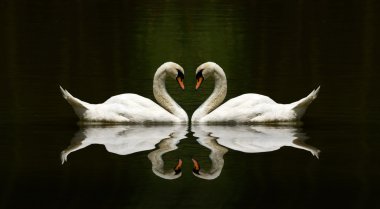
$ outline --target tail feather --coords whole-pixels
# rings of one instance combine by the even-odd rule
[[[89,109],[91,105],[90,104],[80,100],[71,95],[68,91],[64,89],[60,86],[59,86],[62,93],[63,98],[67,100],[67,101],[73,108],[75,112],[78,116],[80,119],[83,115],[83,113]]]
[[[307,108],[313,101],[313,100],[317,98],[320,88],[320,86],[318,86],[318,88],[312,91],[309,95],[304,98],[300,99],[300,100],[290,104],[292,110],[294,110],[299,118],[302,117],[305,112]]]

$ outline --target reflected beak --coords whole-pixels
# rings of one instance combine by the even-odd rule
[[[184,84],[183,81],[181,77],[177,77],[176,79],[182,90],[183,89],[184,90],[185,86],[184,88]]]
[[[200,86],[202,83],[204,79],[203,77],[199,77],[198,79],[197,77],[197,81],[195,89],[197,90]]]
[[[200,166],[197,160],[193,159],[192,159],[194,166],[192,171],[194,171],[192,172],[196,174],[201,175],[199,174]]]
[[[176,165],[174,169],[175,173],[176,176],[178,174],[182,172],[181,171],[182,163],[183,163],[181,159],[179,159],[178,162],[178,164]]]

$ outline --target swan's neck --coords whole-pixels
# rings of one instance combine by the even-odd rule
[[[201,178],[210,180],[215,179],[220,176],[221,173],[224,166],[224,161],[223,157],[228,151],[228,149],[218,144],[216,140],[217,138],[210,135],[208,137],[203,140],[199,140],[198,142],[202,145],[206,147],[211,150],[211,154],[209,156],[210,159],[212,164],[210,169],[208,171],[200,170],[200,176],[197,176]]]
[[[218,69],[216,68],[212,76],[213,76],[215,80],[215,84],[214,89],[212,93],[206,101],[194,112],[192,117],[192,121],[198,121],[212,111],[218,107],[223,101],[227,93],[227,80],[225,75],[222,69]]]
[[[154,77],[153,86],[153,90],[154,96],[157,102],[164,108],[169,112],[171,113],[180,119],[180,121],[186,122],[188,119],[186,112],[176,103],[168,93],[165,85],[166,73],[164,69],[159,69],[156,73]]]
[[[152,164],[152,170],[154,174],[164,179],[172,180],[178,178],[182,175],[181,174],[177,175],[174,174],[176,173],[172,170],[165,170],[164,167],[164,160],[162,159],[162,155],[169,152],[177,149],[176,143],[178,143],[178,139],[177,141],[172,135],[170,137],[162,140],[158,145],[159,149],[155,150],[148,154],[148,157]]]

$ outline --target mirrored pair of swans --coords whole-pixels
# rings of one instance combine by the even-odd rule
[[[179,159],[177,165],[172,169],[165,169],[165,164],[163,159],[163,155],[177,149],[177,144],[186,137],[188,126],[184,125],[162,126],[148,126],[140,125],[126,126],[119,125],[115,126],[82,126],[72,139],[71,143],[61,154],[62,163],[66,162],[69,154],[93,144],[103,144],[108,152],[120,155],[127,155],[138,152],[153,150],[148,155],[149,160],[151,161],[153,174],[168,180],[179,178],[182,174],[181,170],[183,162]],[[228,151],[228,149],[246,153],[256,153],[269,152],[277,150],[284,146],[292,147],[308,151],[314,156],[318,157],[320,151],[316,148],[305,143],[306,135],[300,131],[297,127],[291,126],[239,126],[195,125],[190,128],[199,144],[207,148],[211,151],[209,158],[211,161],[211,168],[204,170],[197,160],[193,159],[193,174],[197,177],[210,180],[217,178],[221,174],[224,164],[224,156]]]
[[[60,86],[63,96],[73,108],[76,114],[82,122],[97,123],[132,123],[136,124],[147,123],[188,123],[188,116],[185,110],[180,107],[168,93],[165,86],[165,79],[169,77],[177,80],[180,87],[184,90],[184,69],[178,64],[172,62],[168,62],[161,65],[157,70],[154,76],[153,83],[153,92],[157,103],[149,99],[136,94],[128,93],[114,96],[100,104],[91,104],[74,97],[66,90]],[[211,62],[206,62],[198,67],[196,71],[196,90],[200,87],[203,81],[209,78],[214,78],[215,82],[214,90],[207,100],[194,112],[191,118],[192,123],[269,123],[299,121],[304,114],[307,108],[317,96],[319,91],[319,87],[311,92],[308,96],[290,104],[280,104],[268,97],[263,95],[250,93],[233,98],[222,104],[227,94],[227,81],[226,76],[223,70],[218,64]]]

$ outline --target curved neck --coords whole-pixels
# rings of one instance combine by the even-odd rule
[[[224,166],[224,161],[223,157],[228,151],[229,150],[220,145],[216,142],[217,137],[215,137],[211,136],[211,132],[207,138],[206,138],[199,140],[198,138],[198,142],[202,145],[206,147],[211,150],[211,154],[209,156],[210,159],[212,164],[210,169],[207,171],[201,169],[199,172],[201,174],[196,176],[203,179],[211,180],[215,179],[220,176],[221,173]]]
[[[156,100],[163,108],[177,117],[183,122],[187,122],[188,121],[188,117],[186,112],[176,103],[168,93],[166,89],[165,82],[165,81],[167,74],[164,67],[163,69],[162,67],[157,70],[157,71],[154,77],[153,82],[153,93]]]
[[[170,180],[178,178],[182,175],[181,174],[175,175],[175,172],[172,170],[164,170],[164,160],[162,159],[162,155],[169,152],[177,149],[176,143],[178,143],[178,141],[177,137],[173,136],[173,134],[172,134],[167,138],[162,140],[158,145],[159,149],[153,151],[148,154],[148,157],[152,164],[152,170],[154,174],[164,179]]]
[[[223,70],[219,67],[215,67],[214,70],[213,74],[210,76],[214,77],[215,81],[214,89],[212,93],[206,101],[194,112],[192,117],[192,121],[198,121],[200,120],[209,113],[218,107],[223,101],[226,96],[227,92],[227,80]]]

